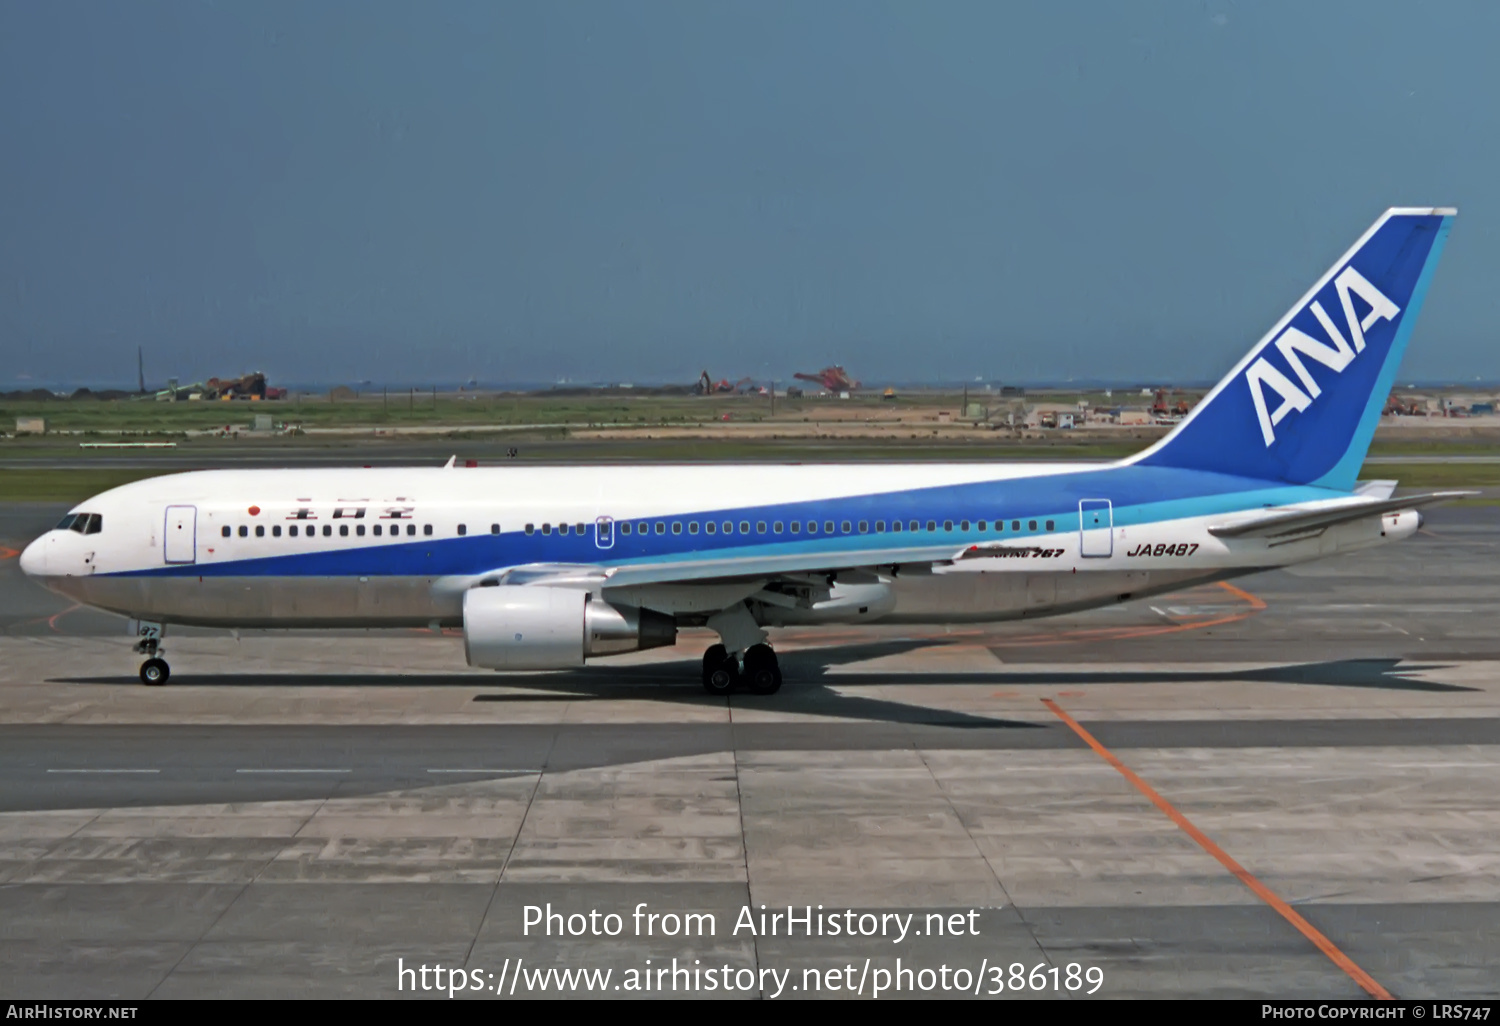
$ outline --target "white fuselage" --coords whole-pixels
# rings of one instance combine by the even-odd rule
[[[74,509],[99,519],[82,530],[51,530],[25,551],[22,567],[49,587],[81,602],[144,621],[253,628],[461,626],[465,590],[483,583],[570,579],[610,603],[659,611],[688,624],[745,601],[761,624],[992,621],[1081,609],[1377,544],[1414,533],[1418,516],[1405,513],[1341,524],[1285,543],[1215,537],[1207,528],[1280,502],[1336,505],[1349,496],[1267,483],[1178,497],[1127,465],[968,464],[627,466],[206,471],[158,477],[107,491]]]

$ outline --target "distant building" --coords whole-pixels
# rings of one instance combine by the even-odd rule
[[[46,422],[44,417],[16,417],[16,434],[46,434]]]

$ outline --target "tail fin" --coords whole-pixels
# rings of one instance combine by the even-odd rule
[[[1314,484],[1346,491],[1354,486],[1456,211],[1450,208],[1395,208],[1388,210],[1167,437],[1129,462],[1186,468],[1299,484]]]

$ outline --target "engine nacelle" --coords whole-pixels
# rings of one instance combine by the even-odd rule
[[[591,597],[587,591],[555,586],[501,586],[472,588],[465,593],[463,603],[465,650],[468,665],[499,670],[537,670],[579,667],[590,657],[674,645],[677,636],[674,618],[654,611],[613,605]]]

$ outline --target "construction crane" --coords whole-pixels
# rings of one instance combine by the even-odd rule
[[[814,374],[795,373],[794,378],[816,383],[826,390],[832,392],[852,391],[860,387],[860,382],[852,379],[842,366],[830,366]]]

